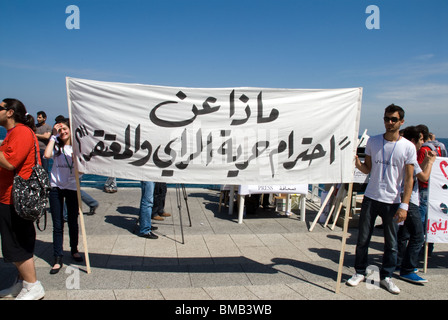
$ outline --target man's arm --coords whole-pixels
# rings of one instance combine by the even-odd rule
[[[37,134],[37,133],[35,134],[38,139],[41,140],[43,139],[48,140],[51,136],[51,132],[46,132],[42,134]]]
[[[370,156],[366,155],[363,163],[362,164],[358,157],[356,154],[355,159],[355,165],[358,170],[365,174],[369,174],[371,170],[372,165],[371,158]]]
[[[404,186],[403,195],[401,201],[400,207],[397,211],[394,217],[398,223],[402,222],[406,219],[408,210],[403,208],[401,204],[404,204],[404,206],[408,206],[409,204],[414,182],[413,176],[414,170],[414,165],[412,164],[406,164],[405,167],[405,171]]]
[[[416,175],[418,179],[423,182],[427,182],[429,179],[431,173],[432,167],[433,164],[436,158],[436,153],[433,151],[427,151],[425,154],[425,159],[421,162],[420,166],[422,170],[423,171]]]

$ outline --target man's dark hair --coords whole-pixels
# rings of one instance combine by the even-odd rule
[[[405,113],[403,109],[401,107],[394,104],[392,104],[387,107],[386,108],[384,114],[385,116],[387,113],[391,113],[398,112],[400,117],[400,120],[404,119]]]
[[[426,142],[429,138],[429,129],[426,125],[422,124],[420,124],[416,126],[417,130],[423,134],[423,140]]]
[[[38,111],[37,114],[37,116],[41,115],[45,120],[47,117],[46,113],[43,111]]]
[[[407,126],[403,131],[403,137],[410,141],[414,140],[413,142],[416,143],[419,141],[421,131],[415,126]]]

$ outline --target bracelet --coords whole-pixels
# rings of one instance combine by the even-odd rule
[[[400,203],[399,208],[404,210],[407,211],[408,211],[409,207],[409,205],[405,203]]]

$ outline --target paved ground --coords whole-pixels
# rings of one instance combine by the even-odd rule
[[[317,212],[309,201],[306,219],[303,223],[296,214],[288,217],[273,210],[258,210],[257,214],[247,216],[242,224],[237,224],[237,214],[229,215],[226,207],[218,212],[219,191],[206,189],[187,188],[188,204],[192,223],[190,227],[184,200],[182,201],[183,243],[175,189],[169,187],[166,208],[173,216],[157,223],[159,240],[142,239],[134,234],[139,208],[140,188],[120,188],[116,194],[108,194],[96,188],[84,188],[101,203],[95,216],[84,216],[91,269],[91,273],[87,274],[85,263],[76,264],[71,260],[67,234],[64,246],[66,252],[64,268],[56,275],[49,274],[52,262],[52,229],[50,216],[45,232],[37,231],[37,245],[35,256],[37,273],[46,290],[45,300],[88,300],[92,299],[115,300],[267,300],[329,300],[448,299],[447,244],[437,244],[433,255],[428,261],[428,272],[422,275],[430,281],[423,287],[395,279],[402,293],[394,296],[383,289],[369,289],[364,283],[355,288],[346,286],[345,282],[353,273],[354,254],[357,228],[349,228],[340,294],[335,293],[338,266],[341,247],[342,231],[338,226],[333,231],[318,224],[311,233],[308,229]],[[382,245],[382,230],[376,228],[371,245],[370,256],[372,265],[380,264]],[[8,287],[17,272],[11,265],[3,262],[0,255],[0,289]],[[81,235],[79,250],[84,251]]]

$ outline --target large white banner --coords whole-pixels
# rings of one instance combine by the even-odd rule
[[[448,158],[437,157],[433,165],[430,177],[429,187],[428,204],[427,238],[427,242],[432,243],[448,243]]]
[[[343,183],[352,182],[354,169],[354,156],[357,144],[362,94],[362,88],[334,89],[299,89],[241,88],[202,88],[168,87],[136,84],[116,83],[67,78],[67,89],[69,109],[72,125],[74,150],[79,172],[139,180],[158,181],[173,183],[256,185],[262,184]]]

